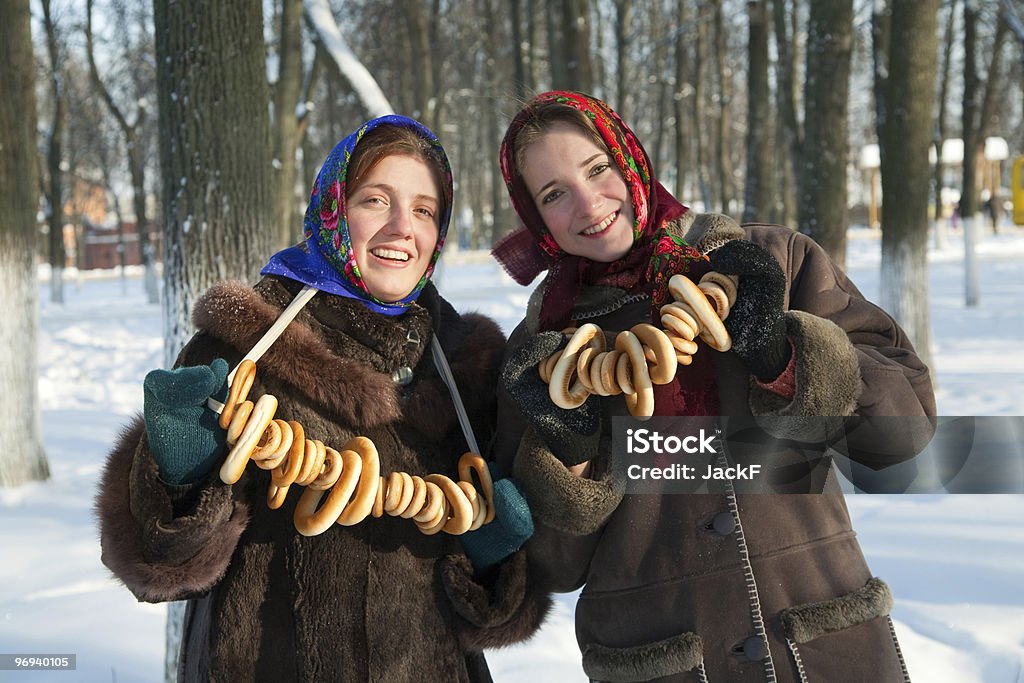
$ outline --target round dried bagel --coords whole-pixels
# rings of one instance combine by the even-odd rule
[[[586,401],[590,393],[576,375],[577,360],[580,352],[596,335],[604,335],[597,326],[589,323],[578,328],[569,341],[552,371],[549,386],[549,396],[554,403],[563,409],[573,409],[578,407]]]
[[[724,352],[731,347],[731,340],[723,324],[705,294],[690,280],[684,276],[676,274],[669,281],[669,290],[676,299],[688,305],[696,316],[697,320],[701,327],[700,336],[713,349]]]

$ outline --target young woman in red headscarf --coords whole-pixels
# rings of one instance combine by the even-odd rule
[[[530,552],[551,590],[567,592],[584,586],[576,609],[576,629],[586,675],[598,681],[901,681],[909,679],[889,615],[893,603],[889,587],[869,570],[852,529],[845,503],[827,463],[794,489],[808,493],[750,493],[731,485],[708,495],[645,494],[631,490],[612,444],[612,416],[627,415],[623,397],[592,395],[575,410],[554,406],[537,366],[567,343],[562,330],[593,322],[611,338],[641,322],[659,324],[659,307],[672,300],[668,279],[678,273],[696,282],[710,270],[738,278],[738,294],[724,322],[732,347],[721,353],[699,342],[690,365],[679,364],[674,379],[654,390],[654,415],[711,420],[722,415],[751,428],[742,453],[754,461],[808,464],[808,453],[833,445],[837,423],[848,460],[869,471],[912,457],[927,440],[935,407],[929,373],[894,320],[867,300],[810,238],[777,225],[738,225],[727,216],[690,212],[655,180],[648,156],[634,134],[606,104],[579,92],[550,92],[535,97],[515,116],[501,145],[500,160],[513,205],[524,225],[497,245],[493,253],[515,280],[527,285],[544,270],[548,273],[530,297],[526,318],[511,335],[499,401],[499,460],[523,486],[537,525]],[[881,446],[872,417],[917,416],[890,441]],[[763,432],[764,419],[776,418],[781,435]]]

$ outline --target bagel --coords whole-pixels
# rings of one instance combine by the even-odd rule
[[[549,396],[554,403],[563,409],[575,409],[584,403],[590,394],[578,378],[573,382],[579,352],[597,335],[601,334],[600,329],[595,325],[587,323],[583,325],[575,331],[554,367],[552,371],[549,386]]]
[[[704,340],[711,348],[723,352],[728,350],[731,346],[731,340],[721,320],[715,312],[706,295],[690,280],[682,275],[676,274],[669,279],[669,290],[676,299],[688,305],[692,310],[701,326],[700,338]]]

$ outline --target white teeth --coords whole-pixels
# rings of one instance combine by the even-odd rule
[[[403,261],[409,261],[409,256],[407,253],[396,250],[381,248],[374,248],[370,252],[378,257],[392,260]]]
[[[582,231],[582,235],[592,235],[601,232],[611,224],[618,217],[618,212],[613,212],[600,223],[589,227]]]

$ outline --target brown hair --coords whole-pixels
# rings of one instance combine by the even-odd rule
[[[607,149],[607,145],[601,136],[593,122],[586,114],[575,108],[557,102],[549,101],[530,107],[529,117],[517,134],[513,143],[513,151],[516,167],[520,173],[524,165],[525,151],[527,147],[540,139],[556,123],[564,123],[574,126],[586,135],[601,149]]]
[[[449,210],[452,204],[450,186],[447,181],[448,167],[438,148],[414,130],[408,127],[384,124],[367,132],[355,147],[348,165],[347,197],[356,190],[364,179],[380,161],[390,156],[409,156],[424,161],[433,173],[441,193],[441,204],[438,215],[442,216]]]

